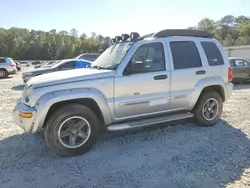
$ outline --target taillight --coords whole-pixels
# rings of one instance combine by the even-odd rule
[[[11,62],[10,66],[13,67],[16,65],[12,63]]]
[[[228,72],[228,82],[232,82],[233,78],[233,68],[231,67],[229,67]]]

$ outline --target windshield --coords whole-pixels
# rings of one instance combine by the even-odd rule
[[[121,43],[114,45],[111,46],[102,53],[96,60],[92,65],[92,67],[98,67],[102,68],[115,70],[120,63],[122,59],[123,59],[127,52],[129,50],[133,43],[132,42],[129,42],[125,43]]]
[[[61,59],[60,61],[57,61],[47,66],[53,67],[51,68],[57,67],[57,66],[61,61],[62,63]]]
[[[61,65],[62,64],[63,64],[69,60],[63,60],[61,61],[57,61],[53,64],[52,64],[51,68],[55,68]]]

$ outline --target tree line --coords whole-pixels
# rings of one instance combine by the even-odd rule
[[[31,30],[20,28],[16,28],[15,27],[8,29],[0,28],[0,56],[9,57],[20,60],[51,60],[60,59],[73,58],[77,56],[82,53],[100,53],[110,46],[110,37],[105,37],[92,32],[89,37],[84,33],[78,36],[78,32],[76,29],[72,29],[70,32],[66,31],[60,31],[52,30],[48,32]]]
[[[47,60],[71,58],[75,57],[80,54],[89,52],[96,53],[102,53],[110,44],[110,37],[104,37],[93,32],[89,37],[84,33],[79,36],[77,29],[72,29],[70,32],[66,31],[60,31],[52,30],[48,32],[31,30],[20,28],[13,28],[8,29],[0,28],[0,56],[6,56],[21,60]],[[231,15],[227,15],[216,21],[209,18],[202,19],[196,26],[190,27],[187,29],[194,29],[205,30],[211,33],[216,39],[220,41],[223,46],[250,45],[250,17],[244,16],[243,15],[236,17]]]
[[[197,25],[197,26],[187,28],[189,29],[195,29],[204,30],[209,32],[218,40],[219,40],[222,45],[226,47],[230,46],[241,45],[250,45],[250,17],[245,16],[243,15],[236,17],[235,17],[231,15],[227,15],[216,21],[211,19],[207,18],[202,19]]]

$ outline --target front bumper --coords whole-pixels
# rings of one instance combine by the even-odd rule
[[[22,103],[20,99],[19,99],[12,113],[14,122],[26,132],[35,132],[37,131],[33,129],[34,127],[35,119],[36,115],[36,111],[35,108],[28,107],[28,106]],[[32,117],[30,118],[24,118],[20,116],[20,112],[32,113]]]

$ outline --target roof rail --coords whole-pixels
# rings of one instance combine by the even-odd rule
[[[159,38],[175,36],[182,36],[199,37],[208,38],[212,38],[212,36],[209,32],[200,30],[196,30],[180,29],[165,29],[167,30],[163,30],[158,32],[153,35],[153,37]]]

